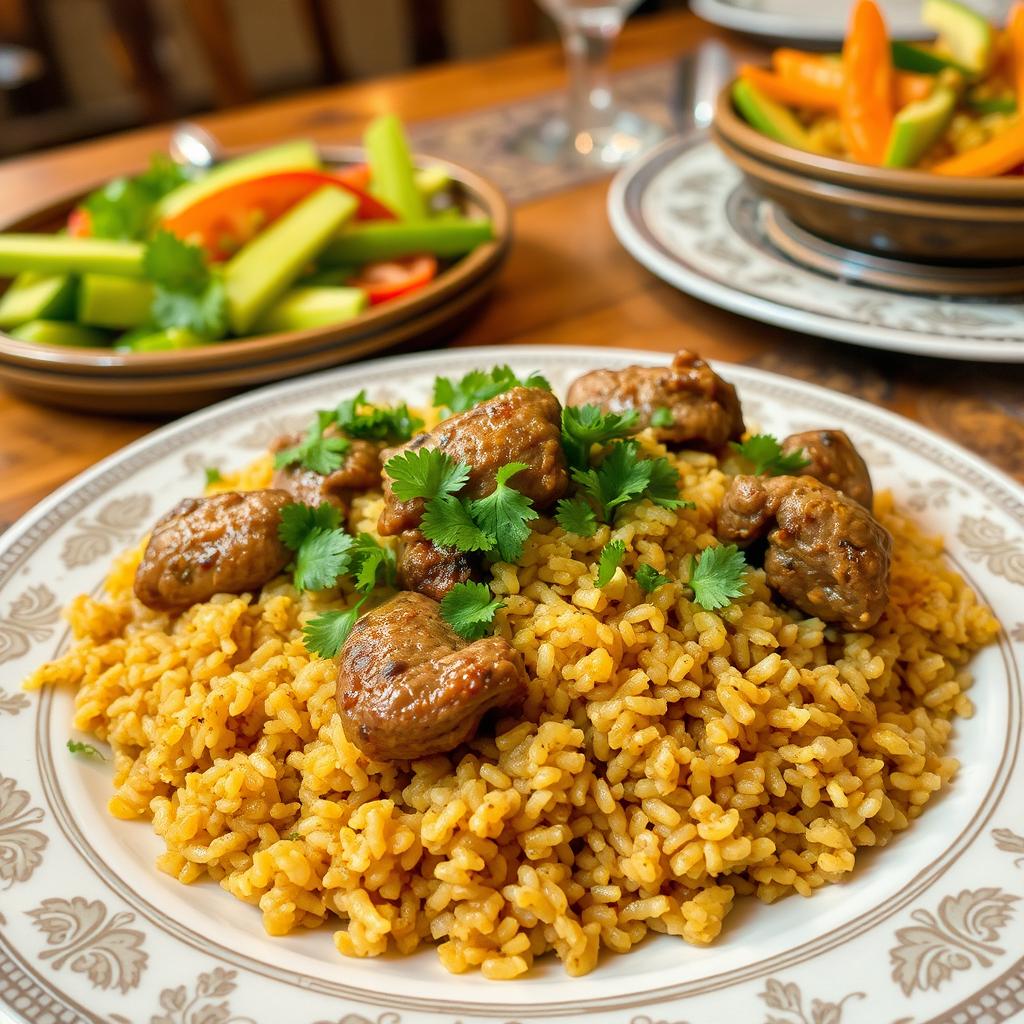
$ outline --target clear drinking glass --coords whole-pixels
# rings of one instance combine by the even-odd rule
[[[626,20],[641,0],[536,0],[556,21],[562,38],[568,74],[568,99],[565,115],[545,122],[528,130],[519,141],[519,150],[540,161],[551,162],[568,158],[612,168],[636,156],[662,138],[665,133],[660,126],[634,113],[619,108],[615,105],[610,79],[609,54]]]

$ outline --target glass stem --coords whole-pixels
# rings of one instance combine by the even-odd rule
[[[614,109],[609,66],[610,51],[622,27],[621,17],[603,19],[595,24],[565,24],[563,28],[563,41],[568,71],[569,93],[568,120],[572,139],[609,125],[614,117]]]

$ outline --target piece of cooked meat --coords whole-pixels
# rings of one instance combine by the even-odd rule
[[[429,540],[418,530],[410,530],[400,534],[397,558],[399,586],[405,590],[415,591],[439,602],[456,584],[469,581],[472,577],[473,567],[469,556],[456,549],[440,547]]]
[[[402,592],[358,620],[340,652],[337,703],[347,738],[370,757],[382,760],[415,759],[446,752],[474,736],[484,713],[493,708],[518,706],[526,696],[527,680],[520,654],[500,637],[488,637],[467,643],[442,620],[439,603],[419,594]]]
[[[381,480],[381,458],[382,444],[354,438],[344,456],[344,460],[340,468],[326,476],[297,465],[276,469],[271,482],[272,487],[288,491],[294,501],[315,506],[326,500],[345,511],[354,493],[379,487]],[[302,439],[302,434],[280,436],[270,447],[274,453],[296,446]],[[333,433],[330,427],[326,435]]]
[[[496,472],[508,463],[520,462],[528,466],[513,478],[512,485],[542,509],[564,496],[568,488],[569,478],[561,442],[561,407],[554,395],[545,389],[516,387],[471,409],[446,419],[430,432],[419,435],[406,444],[382,453],[383,463],[404,452],[425,448],[442,450],[457,462],[466,463],[470,468],[469,480],[460,495],[470,499],[483,498],[494,491]],[[387,472],[384,477],[385,505],[377,525],[380,535],[395,535],[419,526],[424,504],[420,498],[403,503],[395,495]]]
[[[280,573],[293,556],[278,536],[281,509],[294,500],[287,491],[273,489],[244,492],[229,492],[184,500],[157,522],[135,576],[134,591],[141,602],[156,610],[173,611],[207,600],[215,594],[254,591]]]
[[[788,436],[782,443],[783,454],[789,454],[801,451],[811,463],[800,470],[801,475],[811,476],[835,490],[839,491],[870,510],[873,503],[873,487],[868,467],[845,432],[838,430],[814,430]]]
[[[638,430],[648,427],[656,410],[665,408],[672,418],[668,426],[654,426],[654,434],[659,441],[675,444],[717,448],[729,441],[739,439],[744,431],[741,406],[734,387],[717,375],[705,361],[687,350],[679,350],[670,367],[632,366],[619,370],[606,369],[590,372],[575,380],[568,390],[567,404],[573,406],[594,405],[606,412],[621,413],[633,408],[639,415]]]
[[[718,537],[724,542],[748,543],[767,533],[768,545],[764,566],[768,584],[786,600],[811,615],[860,631],[876,624],[888,602],[892,539],[887,530],[860,504],[811,477],[780,476],[768,478],[740,475],[733,479],[723,501],[718,520]]]

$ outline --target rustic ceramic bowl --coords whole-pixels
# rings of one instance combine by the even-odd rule
[[[460,165],[428,157],[416,157],[418,163],[443,166],[451,176],[456,201],[466,214],[491,218],[495,237],[445,269],[427,288],[370,309],[346,323],[308,330],[276,333],[178,351],[146,353],[117,352],[110,349],[74,349],[23,342],[0,333],[0,379],[29,398],[77,408],[120,413],[175,413],[196,409],[240,390],[355,359],[402,344],[424,344],[456,329],[493,286],[511,243],[511,213],[506,199],[494,185]],[[6,231],[54,230],[83,195],[80,191],[4,225]],[[321,147],[325,162],[337,166],[359,162],[363,151],[356,147]]]
[[[778,204],[796,224],[828,240],[858,250],[903,259],[941,263],[1024,263],[1024,177],[961,179],[914,170],[884,169],[809,153],[775,141],[752,128],[736,111],[731,100],[731,84],[719,94],[711,136],[759,194]]]

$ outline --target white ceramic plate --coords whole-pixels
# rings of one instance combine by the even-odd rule
[[[709,22],[751,35],[778,40],[838,44],[843,41],[852,0],[731,0],[692,0],[691,6],[694,12]],[[892,37],[907,39],[926,38],[934,34],[922,26],[920,18],[921,0],[881,0]],[[970,0],[970,7],[1001,24],[1010,5],[1010,0]]]
[[[608,195],[608,212],[614,232],[627,250],[647,268],[672,285],[707,302],[754,319],[809,334],[889,350],[954,359],[1013,363],[1024,362],[1024,303],[1018,299],[951,299],[899,293],[839,280],[802,267],[775,248],[762,227],[763,203],[744,183],[740,173],[705,136],[693,135],[668,141],[616,175]]]
[[[1024,647],[1024,490],[970,454],[888,412],[804,383],[736,365],[719,368],[738,388],[749,420],[780,434],[822,425],[845,428],[867,457],[878,486],[892,489],[929,529],[947,535],[952,560],[1002,618],[1006,633],[975,660],[977,716],[957,724],[953,751],[964,765],[951,788],[886,850],[865,859],[849,882],[769,907],[749,901],[734,911],[719,942],[703,950],[660,936],[628,956],[606,956],[592,974],[575,980],[547,958],[524,980],[497,984],[477,975],[449,976],[429,948],[410,958],[340,959],[328,929],[276,939],[264,935],[258,911],[208,882],[185,888],[153,867],[160,845],[148,823],[116,821],[106,813],[111,767],[67,755],[72,707],[69,692],[21,695],[18,684],[29,670],[68,643],[58,609],[75,594],[99,587],[113,553],[134,541],[159,512],[202,487],[202,465],[241,465],[283,428],[364,387],[374,399],[426,401],[434,377],[507,362],[521,372],[540,369],[561,393],[569,379],[590,368],[665,361],[664,355],[598,349],[533,347],[456,350],[366,363],[275,386],[212,408],[151,434],[63,487],[2,537],[0,559],[0,1003],[32,1023],[92,1021],[121,1024],[514,1024],[560,1020],[593,1024],[871,1024],[1000,1021],[1024,1005],[1024,766],[1019,757]]]

